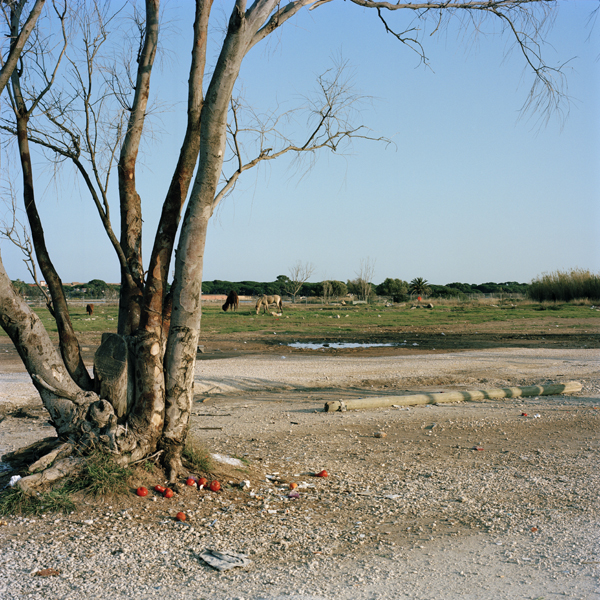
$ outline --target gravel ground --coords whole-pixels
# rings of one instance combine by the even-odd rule
[[[156,494],[95,502],[87,499],[77,513],[36,518],[4,517],[0,532],[0,598],[67,599],[99,598],[264,599],[503,599],[600,598],[599,439],[600,376],[598,350],[499,350],[396,358],[252,357],[199,361],[192,432],[214,452],[242,460],[237,466],[216,462],[215,473],[223,484],[222,492],[214,493],[180,485],[170,501]],[[404,389],[451,390],[574,380],[583,382],[583,392],[573,397],[544,397],[324,414],[324,400],[397,393]],[[19,373],[0,375],[0,404],[6,417],[0,424],[0,453],[53,432],[43,421],[43,410]],[[207,548],[244,554],[252,561],[248,566],[218,573],[199,557]],[[153,474],[139,471],[135,484],[154,485]],[[298,483],[299,499],[289,498],[291,480]],[[174,520],[178,510],[188,514],[185,524]],[[329,472],[328,478],[312,476],[323,468]]]

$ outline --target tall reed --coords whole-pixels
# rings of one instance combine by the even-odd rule
[[[573,269],[569,272],[557,271],[550,273],[546,273],[531,282],[528,292],[529,297],[533,300],[540,301],[559,301],[566,302],[579,299],[600,300],[600,274],[594,274],[587,270],[581,269]]]

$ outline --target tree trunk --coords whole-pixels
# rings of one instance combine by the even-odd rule
[[[171,302],[165,307],[165,293],[175,238],[179,227],[181,211],[185,202],[198,158],[200,143],[200,123],[203,100],[202,90],[206,55],[207,32],[212,1],[196,2],[196,12],[194,24],[194,46],[192,50],[192,61],[188,86],[188,115],[186,132],[180,152],[179,160],[164,203],[149,266],[143,303],[142,326],[146,331],[164,334],[166,344],[165,317],[170,320]]]
[[[121,215],[121,246],[127,261],[127,269],[122,269],[118,326],[118,332],[122,335],[129,335],[136,331],[140,323],[144,276],[142,256],[142,214],[140,197],[136,190],[135,171],[140,142],[147,109],[150,85],[150,78],[158,42],[159,16],[159,0],[146,0],[146,18],[144,43],[140,54],[135,91],[128,127],[121,151],[118,168],[119,188]]]
[[[199,164],[183,224],[176,255],[171,322],[165,358],[166,372],[166,408],[164,429],[160,444],[165,451],[163,462],[168,472],[169,479],[173,480],[181,470],[181,454],[186,438],[193,397],[193,385],[201,316],[201,291],[204,254],[208,224],[213,212],[216,192],[223,165],[226,139],[227,114],[233,87],[238,76],[242,61],[251,43],[252,38],[270,11],[268,2],[245,15],[238,1],[232,12],[226,36],[206,96],[201,115]]]
[[[23,177],[23,186],[24,202],[36,254],[41,270],[48,285],[52,301],[51,313],[56,322],[59,335],[61,352],[67,369],[78,385],[87,390],[92,390],[92,382],[81,357],[80,347],[71,322],[66,299],[60,278],[51,260],[46,247],[44,232],[35,201],[34,187],[31,157],[28,138],[28,123],[29,117],[20,92],[19,77],[18,73],[13,73],[13,86],[17,107],[16,115],[17,123],[17,137]]]

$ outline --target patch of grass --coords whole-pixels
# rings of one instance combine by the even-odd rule
[[[0,494],[0,515],[6,516],[13,515],[40,515],[46,513],[60,513],[67,514],[76,510],[76,505],[71,498],[70,494],[62,488],[43,493],[27,494],[21,490],[17,485],[6,490]]]
[[[448,327],[454,324],[475,325],[491,322],[513,322],[531,319],[538,321],[542,318],[552,320],[570,318],[599,318],[600,313],[592,313],[585,304],[577,306],[575,302],[562,303],[558,309],[539,310],[539,303],[517,299],[504,300],[488,299],[462,301],[432,300],[434,308],[411,309],[415,302],[388,307],[383,304],[348,306],[329,306],[320,304],[284,306],[284,316],[277,318],[267,315],[256,316],[249,305],[242,305],[237,313],[224,313],[218,305],[213,306],[209,304],[203,306],[202,329],[203,334],[254,333],[271,338],[274,343],[278,343],[278,336],[313,338],[335,337],[344,334],[372,334],[384,330],[388,331],[427,327]]]
[[[150,473],[154,471],[155,467],[154,463],[151,461],[146,461],[140,464],[141,468],[145,470],[146,472]]]
[[[68,306],[73,326],[76,332],[83,333],[98,333],[111,332],[116,333],[118,320],[118,305],[96,305],[92,317],[88,316],[85,310],[85,304],[81,305],[77,304]],[[45,306],[37,307],[31,307],[42,322],[45,328],[55,340],[57,337],[57,326],[55,321]],[[0,335],[6,335],[4,331],[0,329]]]
[[[191,464],[193,468],[199,471],[207,473],[212,470],[212,464],[209,451],[195,438],[189,434],[187,437],[185,446],[182,453],[183,458]]]
[[[96,452],[87,457],[76,475],[68,480],[63,489],[70,493],[82,491],[95,497],[104,496],[114,496],[124,494],[129,491],[129,479],[133,473],[131,469],[118,465],[115,461],[113,456],[102,452]]]

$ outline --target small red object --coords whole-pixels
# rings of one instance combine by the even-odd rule
[[[475,446],[474,445],[473,450],[478,451],[483,451],[484,449],[483,447]]]
[[[538,531],[538,528],[536,527],[531,527],[531,532],[535,533],[536,532]]]
[[[522,411],[521,416],[526,417],[528,416],[528,414],[524,412],[523,413]]]
[[[163,494],[163,495],[165,498],[169,498],[173,497],[174,493],[172,489],[168,488],[166,488]]]
[[[203,486],[206,487],[208,483],[208,481],[206,478],[202,477],[200,479],[199,477],[198,484],[199,486]]]
[[[315,474],[315,476],[320,477],[328,477],[328,472],[326,470],[322,470],[321,472]]]
[[[210,490],[214,492],[220,491],[221,487],[220,483],[216,480],[215,480],[210,483]]]
[[[191,486],[195,485],[196,484],[196,480],[195,479],[190,477],[186,481],[186,485]]]
[[[182,522],[186,520],[186,515],[182,512],[178,512],[176,515],[176,520]]]
[[[142,497],[147,496],[148,492],[147,488],[142,486],[142,487],[137,488],[136,493],[138,496]]]
[[[155,491],[162,494],[163,493],[164,493],[166,489],[164,486],[160,485],[156,485],[154,488]]]

